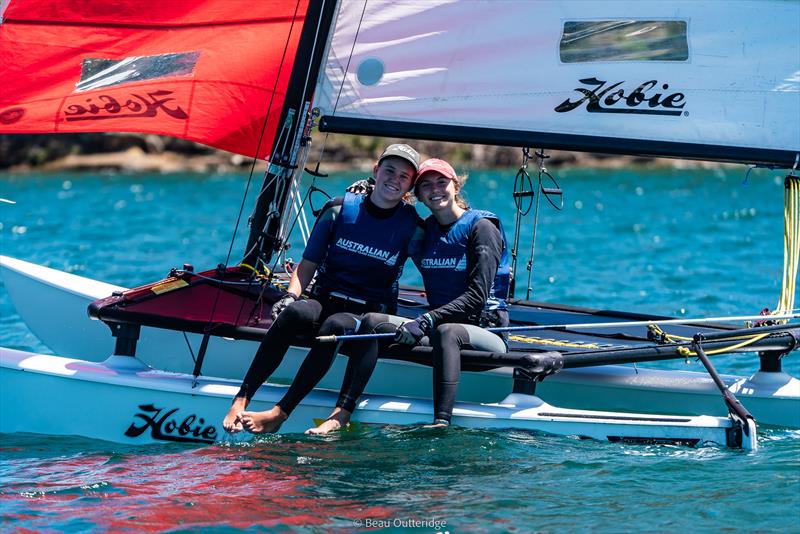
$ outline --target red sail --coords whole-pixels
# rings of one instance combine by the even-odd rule
[[[11,0],[0,23],[0,133],[49,133],[115,131],[155,133],[188,139],[247,156],[269,157],[309,0],[172,0],[156,2],[149,0]]]

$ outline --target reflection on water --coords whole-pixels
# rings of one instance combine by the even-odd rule
[[[757,455],[722,449],[613,444],[511,431],[445,430],[370,427],[363,431],[322,438],[283,436],[202,447],[173,446],[129,447],[75,438],[0,435],[0,530],[106,531],[155,531],[204,528],[272,530],[276,528],[347,531],[373,520],[435,519],[449,531],[625,531],[646,526],[652,531],[707,530],[742,524],[749,530],[792,531],[800,514],[800,437],[796,431],[762,428]],[[532,283],[535,299],[606,308],[688,316],[749,314],[777,303],[782,273],[782,176],[754,170],[746,186],[738,169],[710,171],[558,171],[567,206],[562,213],[542,208]],[[0,176],[1,196],[18,202],[0,206],[1,253],[113,283],[132,287],[164,276],[171,267],[189,263],[203,269],[225,261],[247,177],[190,175]],[[514,208],[509,196],[515,171],[472,171],[466,193],[476,206],[496,210],[508,230],[514,227]],[[25,328],[2,287],[0,291],[0,345],[26,350],[47,351]],[[743,354],[714,361],[722,372],[746,374],[753,370],[753,355]],[[532,226],[529,219],[523,225],[518,287],[525,288]],[[330,192],[340,191],[357,176],[347,173],[333,176],[321,185]],[[784,361],[785,370],[800,376],[800,359],[793,355]],[[696,362],[664,363],[672,368],[698,370]],[[404,281],[419,284],[419,275],[410,267],[404,271]],[[239,229],[233,257],[243,249],[245,234]],[[289,254],[298,259],[302,245],[296,237]]]
[[[797,486],[798,451],[794,434],[774,431],[762,437],[763,450],[755,455],[713,447],[693,449],[683,447],[618,445],[513,431],[447,430],[381,428],[333,437],[271,436],[251,443],[194,448],[179,446],[128,447],[74,438],[45,438],[33,436],[3,436],[1,505],[7,527],[74,531],[131,529],[149,531],[222,525],[236,529],[299,526],[347,530],[360,520],[445,520],[452,532],[483,528],[529,532],[531,521],[545,529],[572,528],[611,530],[608,520],[619,515],[628,518],[646,516],[652,529],[714,527],[724,510],[726,521],[745,521],[753,529],[790,525],[786,512],[800,507]],[[711,491],[716,500],[704,504],[704,516],[696,517],[694,500]],[[748,494],[747,506],[733,506],[742,494]],[[723,482],[741,473],[736,485]]]

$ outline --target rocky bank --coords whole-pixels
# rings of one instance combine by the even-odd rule
[[[218,150],[185,140],[149,134],[105,133],[38,135],[0,135],[0,169],[11,172],[109,170],[128,172],[231,172],[248,170],[252,165],[254,160],[241,155]],[[309,161],[316,163],[324,146],[321,169],[326,172],[349,168],[369,169],[385,145],[397,139],[354,136],[317,134],[313,137]],[[459,169],[480,168],[504,168],[520,166],[521,150],[516,148],[423,141],[417,141],[412,144],[425,156],[441,157],[450,161]],[[548,166],[591,167],[616,168],[638,166],[708,167],[720,165],[715,163],[657,158],[633,157],[560,151],[546,151],[551,157],[547,162]],[[256,166],[259,171],[265,168],[260,161]]]

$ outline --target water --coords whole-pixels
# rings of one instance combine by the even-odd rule
[[[0,435],[0,530],[68,531],[256,530],[346,531],[372,526],[397,531],[428,532],[506,531],[531,532],[656,530],[799,532],[800,509],[800,431],[761,428],[759,453],[751,454],[713,447],[631,446],[514,432],[382,428],[313,439],[298,435],[261,437],[253,443],[199,447],[175,445],[132,447],[83,439],[25,435]],[[576,305],[684,316],[753,314],[778,302],[782,269],[782,175],[757,170],[744,185],[742,169],[674,170],[645,171],[565,169],[556,173],[566,197],[562,213],[542,204],[535,256],[532,298]],[[0,253],[127,287],[164,277],[171,267],[189,263],[203,269],[225,261],[247,178],[240,175],[0,175],[0,197],[17,201],[17,205],[0,204]],[[473,171],[465,192],[476,206],[497,211],[509,232],[515,225],[510,192],[514,171]],[[25,328],[3,288],[0,292],[0,345],[26,350],[50,352]],[[532,225],[528,217],[523,228],[516,295],[524,295]],[[714,360],[721,371],[746,375],[755,368],[752,354]],[[322,186],[331,193],[341,191],[357,174],[345,173],[329,177]],[[787,357],[784,368],[800,376],[800,359]],[[419,277],[411,266],[404,272],[405,282],[419,283]],[[241,230],[233,249],[233,263],[244,247]],[[296,237],[289,255],[299,259],[302,244]],[[665,367],[688,368],[683,362],[668,362]]]

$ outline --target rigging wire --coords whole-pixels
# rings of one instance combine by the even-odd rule
[[[547,170],[544,163],[550,156],[546,155],[543,149],[539,149],[535,154],[539,163],[539,167],[537,175],[537,184],[535,188],[527,169],[530,157],[530,148],[522,148],[522,163],[515,177],[513,192],[512,196],[516,207],[514,237],[511,253],[512,259],[511,268],[512,278],[510,283],[509,294],[513,299],[516,285],[516,269],[519,252],[520,233],[522,220],[535,205],[534,211],[533,232],[529,260],[526,266],[528,273],[527,283],[526,300],[530,299],[532,288],[532,274],[539,217],[540,198],[543,194],[551,206],[559,211],[563,209],[563,192],[554,178]],[[554,187],[545,187],[543,180],[546,176]],[[552,198],[554,196],[560,197],[560,205],[556,204]],[[523,208],[525,198],[529,199],[526,207]]]
[[[512,196],[516,208],[515,219],[514,238],[511,251],[512,260],[511,267],[511,274],[516,273],[516,269],[519,247],[521,222],[522,218],[526,216],[530,210],[533,202],[532,196],[532,182],[529,174],[527,170],[529,158],[529,148],[522,148],[522,163],[515,177],[514,186]],[[515,278],[511,279],[509,292],[512,298],[514,297],[515,283]],[[528,206],[523,211],[523,198],[529,198]]]
[[[199,368],[204,357],[207,344],[207,340],[210,335],[213,325],[222,290],[223,283],[222,276],[227,269],[243,213],[245,204],[252,180],[260,149],[270,117],[273,103],[281,73],[285,67],[287,53],[295,27],[301,0],[297,0],[294,14],[284,46],[275,82],[271,91],[266,111],[248,176],[248,178],[232,234],[224,265],[218,267],[219,280],[220,284],[217,288],[214,299],[204,331],[204,337],[196,359],[192,353],[195,364],[196,374],[201,373]],[[245,300],[243,298],[236,321],[240,317],[245,305]],[[253,278],[245,284],[250,286],[257,279]],[[197,383],[195,378],[192,388]]]
[[[529,259],[527,266],[528,276],[527,283],[526,300],[529,300],[532,290],[532,278],[535,250],[535,245],[538,227],[540,199],[544,195],[552,207],[559,211],[563,209],[563,193],[558,184],[553,177],[547,170],[545,166],[545,160],[551,157],[544,153],[544,149],[540,149],[536,154],[539,162],[539,169],[537,179],[537,186],[534,215],[533,235],[531,241],[531,249]],[[555,188],[544,187],[543,182],[544,177],[548,178]],[[561,201],[558,207],[552,199],[551,195],[559,196]]]
[[[537,235],[539,215],[539,209],[542,190],[542,175],[550,176],[545,166],[545,160],[550,157],[545,154],[543,149],[536,153],[539,164],[537,189],[535,197],[534,219],[533,232],[530,253],[528,262],[526,266],[528,273],[526,295],[526,300],[530,300],[530,295],[532,291],[532,275],[535,251],[535,244]]]
[[[364,18],[367,6],[367,1],[364,1],[362,11],[359,18],[350,52],[345,67],[335,101],[331,112],[331,116],[335,116],[345,83],[347,75],[354,53],[355,48]],[[323,137],[319,153],[317,157],[316,168],[317,176],[319,173],[320,163],[324,155],[325,150],[328,138],[330,134],[326,133]],[[316,107],[314,111],[315,116],[319,116],[320,110]]]
[[[285,64],[286,56],[295,26],[300,5],[300,0],[296,0],[295,12],[289,29],[279,65],[278,73],[275,78],[275,82],[271,91],[264,121],[263,121],[256,148],[251,165],[245,190],[237,217],[228,251],[224,265],[228,266],[243,212],[246,200],[252,180],[260,149],[269,119],[278,84]]]
[[[193,350],[190,342],[188,339],[187,333],[184,330],[182,333],[186,343],[192,359],[195,364],[196,364],[197,360]]]
[[[276,191],[275,198],[283,198],[283,206],[272,206],[272,212],[278,214],[280,220],[278,234],[279,242],[285,244],[291,232],[286,233],[286,228],[293,228],[297,221],[301,220],[301,234],[303,227],[309,233],[307,219],[303,211],[304,202],[297,205],[296,201],[299,196],[299,181],[296,170],[304,167],[309,154],[308,146],[314,122],[315,115],[313,111],[309,114],[310,100],[307,94],[313,60],[307,66],[300,102],[303,106],[302,113],[298,118],[296,126],[298,133],[291,148],[290,161],[297,161],[302,158],[302,163],[292,165],[291,169],[284,168],[281,177],[281,183],[284,187],[280,192]],[[321,29],[322,19],[318,18],[311,53],[313,59],[319,44],[319,36]],[[290,224],[291,215],[286,208],[287,203],[293,204],[297,212],[297,218]],[[273,264],[273,272],[280,258],[285,256],[286,247],[284,245]],[[322,0],[321,11],[325,9],[326,2]],[[290,195],[284,195],[285,188],[289,188]],[[297,197],[292,194],[292,187],[296,193]],[[303,156],[298,157],[302,150]],[[304,241],[308,240],[304,236]]]
[[[342,81],[340,85],[331,115],[334,116],[338,107],[339,102],[347,77],[352,59],[354,54],[354,50],[356,45],[365,14],[366,8],[368,2],[364,1],[362,10],[353,40],[353,41],[346,65],[345,64],[345,69],[342,75]]]
[[[298,100],[302,109],[288,109],[284,123],[274,143],[266,176],[272,175],[272,179],[264,185],[257,196],[256,207],[258,206],[258,201],[266,191],[272,188],[273,194],[265,219],[265,225],[275,217],[279,220],[277,237],[280,243],[285,243],[281,230],[286,225],[284,218],[289,216],[286,206],[292,202],[292,185],[295,181],[296,166],[292,164],[297,158],[301,145],[305,146],[304,132],[307,114],[310,103],[306,101],[308,90],[309,80],[312,74],[312,67],[319,42],[319,37],[322,26],[322,16],[316,20],[315,32],[311,43],[310,58],[306,68],[300,96]],[[259,304],[267,288],[271,283],[274,270],[265,264],[259,255],[256,259],[254,272],[258,273],[259,264],[263,264],[266,275],[266,283],[262,283],[258,299]],[[243,258],[249,257],[251,252],[264,245],[262,239],[256,239],[253,248],[249,249]],[[243,300],[236,320],[239,320],[244,309],[245,301]],[[324,11],[326,2],[320,4],[320,12]],[[295,21],[294,19],[288,36],[291,36]],[[280,199],[281,205],[276,205],[275,199]],[[295,8],[296,15],[299,5],[299,1]],[[275,259],[281,258],[279,253]]]
[[[270,165],[266,174],[268,176],[272,173],[272,178],[264,184],[256,197],[256,208],[261,198],[271,187],[275,186],[274,197],[281,198],[285,189],[279,186],[286,181],[288,171],[294,171],[296,167],[283,165],[284,161],[280,161],[281,165],[275,164],[278,159],[276,155],[280,152],[285,154],[289,137],[289,133],[295,123],[294,118],[297,110],[289,109],[283,127],[273,145],[273,149],[270,159]],[[312,62],[309,62],[306,69],[302,92],[299,99],[301,103],[306,101],[308,88],[308,82],[312,73]],[[317,21],[311,52],[313,58],[318,45],[322,22],[321,17]],[[282,217],[283,208],[274,206],[274,201],[268,208],[266,222],[277,216]],[[247,258],[258,247],[262,244],[260,240],[255,240],[251,248],[246,251],[243,258]],[[305,112],[298,117],[295,128],[301,124],[305,125],[304,117]],[[291,161],[297,152],[297,142],[293,147],[292,152],[287,159]],[[319,10],[324,10],[326,2],[323,0]],[[281,224],[279,228],[285,226]]]
[[[304,226],[306,236],[310,236],[310,229],[303,209],[310,200],[311,195],[316,189],[316,178],[324,175],[318,171],[324,155],[329,134],[327,132],[322,140],[320,150],[318,154],[314,172],[308,171],[313,178],[298,206],[297,201],[299,197],[299,181],[295,178],[292,183],[296,196],[292,196],[296,215],[289,223],[288,209],[285,214],[286,218],[281,225],[281,236],[283,241],[288,240],[299,221],[302,235]],[[354,53],[355,47],[364,17],[367,3],[365,1],[359,20],[351,48],[331,115],[335,115],[343,90],[347,75]],[[315,120],[320,114],[319,108],[312,109],[308,130],[308,138],[316,124]],[[274,272],[282,257],[285,262],[285,246],[277,256],[270,271]],[[297,165],[297,168],[304,168],[304,159],[302,164]],[[309,157],[309,151],[305,150],[305,159]],[[309,68],[306,80],[310,74]],[[304,242],[308,238],[304,236]]]
[[[281,242],[286,243],[296,224],[301,220],[301,228],[304,223],[308,229],[305,213],[303,210],[308,199],[311,193],[315,178],[313,178],[312,183],[302,201],[296,208],[296,214],[293,218],[288,217],[283,220],[279,233],[281,237]],[[284,245],[276,255],[270,270],[274,273],[282,257],[285,262],[285,254],[288,247]],[[297,168],[303,168],[308,155],[307,149],[302,152],[301,161]],[[295,174],[291,180],[291,187],[299,191],[298,181]]]

